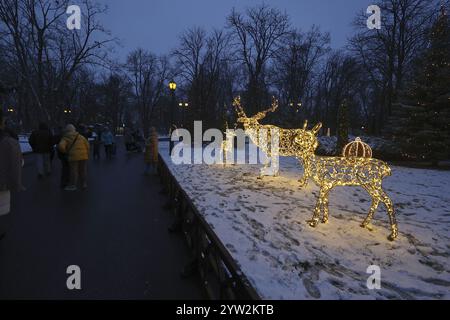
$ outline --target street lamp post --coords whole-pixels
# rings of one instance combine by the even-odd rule
[[[169,84],[169,88],[171,92],[172,99],[170,111],[171,115],[170,116],[169,138],[169,149],[170,155],[171,155],[174,145],[171,138],[172,132],[172,128],[174,124],[174,113],[176,101],[175,100],[175,93],[177,86],[177,84],[172,80]]]
[[[189,103],[187,102],[180,102],[179,105],[180,108],[182,113],[182,126],[185,127],[185,123],[186,121],[185,117],[185,113],[188,107],[189,107]]]

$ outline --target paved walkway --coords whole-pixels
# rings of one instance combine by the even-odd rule
[[[34,156],[27,156],[24,181],[27,190],[14,198],[11,232],[0,242],[0,299],[11,298],[42,299],[205,299],[198,278],[183,280],[179,275],[182,268],[188,260],[188,250],[181,236],[168,234],[167,228],[172,221],[170,214],[160,208],[166,200],[159,192],[161,188],[157,177],[147,177],[143,175],[143,155],[125,155],[123,149],[119,148],[117,158],[111,161],[102,160],[89,162],[89,190],[85,192],[65,193],[58,188],[59,164],[55,165],[54,175],[46,180],[38,181],[33,164]],[[81,269],[82,291],[69,291],[66,287],[66,268],[70,265],[78,265]]]

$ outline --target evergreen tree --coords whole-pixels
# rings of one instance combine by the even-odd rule
[[[341,156],[344,148],[348,144],[349,140],[348,135],[349,137],[349,128],[348,105],[348,101],[346,98],[340,105],[338,109],[337,130],[337,140],[336,155]]]
[[[393,113],[394,118],[391,124],[394,137],[400,141],[406,157],[421,160],[432,161],[435,166],[439,160],[445,160],[450,158],[450,26],[448,16],[443,6],[438,18],[430,30],[428,46],[417,60],[412,80],[403,100],[405,104],[399,104],[397,109]]]

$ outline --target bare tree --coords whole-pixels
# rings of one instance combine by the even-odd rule
[[[337,127],[337,117],[339,106],[346,102],[347,106],[357,111],[356,105],[358,92],[358,86],[362,73],[361,67],[354,58],[340,51],[336,51],[330,55],[318,79],[318,86],[315,99],[316,107],[315,109],[316,113],[320,113],[320,117],[324,123],[325,128],[330,128],[334,131]]]
[[[145,137],[150,133],[150,127],[157,105],[160,101],[164,92],[165,84],[170,78],[170,69],[167,57],[159,57],[142,49],[137,49],[129,54],[126,66],[129,78],[134,90],[135,97],[137,102],[138,110]]]
[[[287,39],[285,45],[276,53],[274,61],[272,75],[272,82],[278,90],[280,99],[282,105],[287,106],[283,113],[286,117],[286,121],[292,125],[298,125],[298,114],[303,118],[307,116],[305,109],[307,105],[311,107],[312,99],[308,99],[308,93],[312,92],[315,79],[317,75],[317,70],[322,58],[329,50],[330,37],[328,33],[321,33],[318,27],[314,26],[306,33],[302,33],[299,31],[292,32]],[[302,112],[297,112],[302,108]]]
[[[34,108],[27,109],[28,113],[37,108],[38,112],[34,117],[49,120],[55,117],[55,109],[58,104],[63,103],[66,85],[82,65],[97,63],[105,60],[107,54],[102,49],[114,40],[109,35],[98,22],[98,18],[106,9],[91,0],[80,0],[82,15],[81,30],[69,30],[66,25],[66,10],[69,4],[69,0],[1,0],[0,5],[0,28],[3,32],[3,36],[0,40],[5,48],[10,49],[5,52],[12,67],[18,75],[18,81],[24,95],[28,95],[28,100]]]
[[[111,125],[115,129],[122,125],[124,122],[125,112],[128,105],[129,105],[132,91],[132,85],[127,76],[120,73],[114,72],[108,76],[104,76],[101,84],[100,85],[100,91],[102,99],[101,103],[103,107],[103,112]]]
[[[350,40],[350,48],[366,71],[367,76],[375,87],[374,91],[381,96],[374,99],[374,103],[378,103],[380,107],[377,111],[377,122],[382,124],[391,112],[392,103],[396,101],[399,94],[403,89],[406,75],[410,74],[412,63],[417,54],[426,48],[426,33],[438,5],[438,1],[432,0],[382,0],[377,3],[382,13],[382,26],[380,30],[369,30],[366,25],[367,15],[362,12],[353,23],[359,32]]]
[[[255,112],[264,104],[265,96],[267,96],[266,79],[267,74],[266,70],[270,61],[274,56],[285,38],[290,32],[290,25],[288,15],[264,4],[259,6],[247,9],[244,15],[233,9],[227,20],[227,25],[233,37],[236,58],[244,65],[248,78],[246,92],[247,90],[247,105],[251,112]]]
[[[180,43],[177,49],[173,52],[181,78],[183,79],[186,89],[186,94],[189,98],[190,103],[189,114],[189,120],[204,120],[207,126],[217,124],[218,116],[223,110],[217,107],[220,103],[220,97],[223,97],[222,91],[224,83],[223,81],[230,80],[226,75],[228,63],[227,51],[229,40],[228,36],[222,31],[214,30],[208,35],[202,28],[192,28],[183,33],[180,37]]]

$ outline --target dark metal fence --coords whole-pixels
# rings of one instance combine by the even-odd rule
[[[193,256],[191,263],[184,269],[199,273],[205,289],[210,299],[217,300],[259,300],[261,299],[246,277],[242,272],[228,251],[217,236],[211,227],[205,220],[171,172],[160,155],[158,169],[161,181],[169,197],[169,201],[168,206],[173,214],[176,222],[177,229],[183,233]]]

